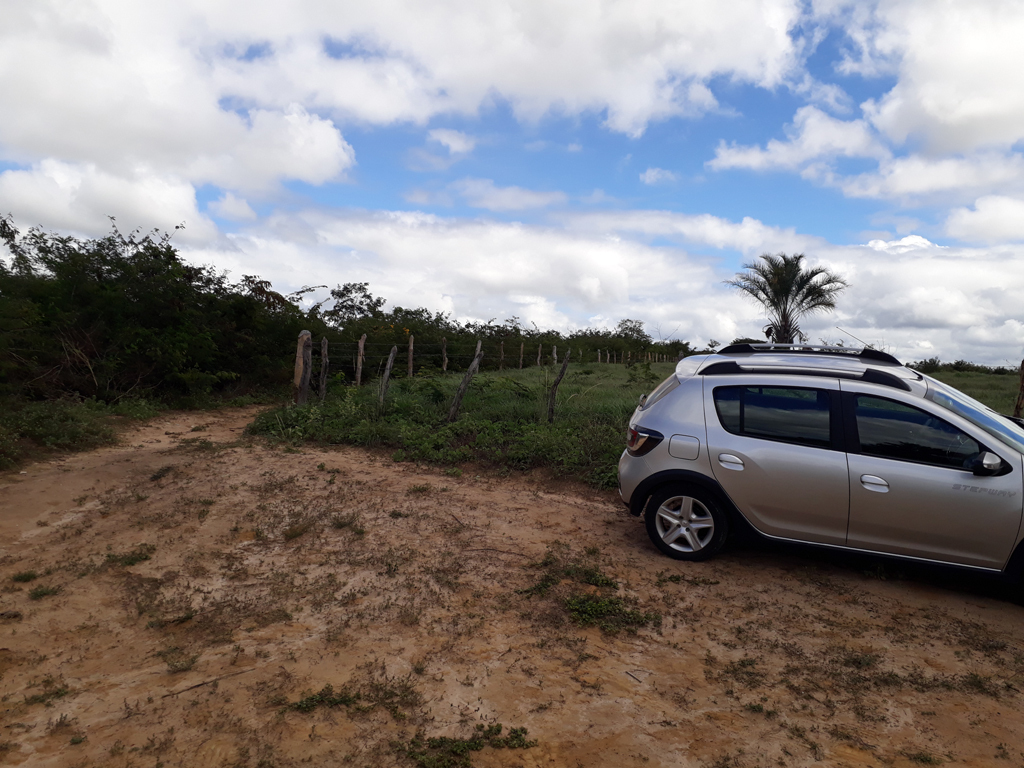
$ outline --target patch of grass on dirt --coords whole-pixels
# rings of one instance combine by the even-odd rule
[[[566,578],[581,583],[604,588],[613,588],[617,586],[617,582],[602,573],[598,567],[591,562],[569,557],[568,547],[558,541],[550,546],[542,561],[531,564],[533,568],[541,569],[543,573],[539,580],[529,587],[517,591],[517,593],[529,596],[546,596],[550,590]],[[594,550],[595,556],[598,550]]]
[[[51,678],[46,678],[43,682],[43,691],[38,694],[34,694],[25,698],[26,705],[45,704],[49,706],[52,701],[63,698],[70,693],[70,689],[66,686],[58,683]]]
[[[721,581],[704,577],[689,577],[679,574],[664,575],[664,571],[657,573],[656,586],[662,586],[666,583],[676,583],[674,584],[685,583],[694,586],[709,586],[718,585]]]
[[[141,544],[131,551],[124,553],[108,553],[106,556],[107,563],[123,567],[130,567],[149,560],[156,549],[155,545],[145,544]]]
[[[900,753],[913,763],[924,765],[938,765],[943,762],[940,758],[925,751],[904,751]]]
[[[297,701],[285,705],[284,711],[310,712],[319,707],[333,707],[343,706],[357,713],[367,713],[379,708],[387,710],[395,720],[404,720],[408,716],[404,710],[411,710],[421,705],[423,701],[422,695],[416,689],[410,675],[403,677],[395,677],[387,675],[383,668],[370,673],[361,685],[353,686],[347,682],[337,694],[331,684],[326,684],[316,693],[310,692]]]
[[[199,654],[190,654],[180,647],[175,646],[159,652],[156,655],[166,662],[168,672],[174,674],[191,670],[199,658]]]
[[[154,482],[158,481],[162,479],[172,472],[176,468],[172,465],[167,465],[160,468],[150,476],[150,480]]]
[[[46,597],[58,594],[61,590],[60,586],[54,587],[52,586],[40,585],[31,590],[28,595],[31,600],[40,600]]]
[[[308,694],[296,702],[288,704],[284,709],[302,712],[310,712],[319,707],[325,707],[350,706],[356,703],[359,699],[358,693],[353,693],[345,689],[335,695],[332,684],[326,684],[319,692]]]
[[[622,629],[635,634],[637,629],[652,624],[660,627],[662,616],[655,612],[642,612],[630,608],[624,599],[616,597],[601,597],[589,594],[575,594],[565,599],[565,606],[572,620],[583,627],[595,625],[608,634],[615,634]]]
[[[411,759],[422,768],[472,768],[470,753],[483,750],[486,746],[496,749],[528,749],[538,744],[537,740],[528,740],[527,728],[511,728],[506,736],[502,736],[503,725],[499,723],[488,726],[477,724],[474,734],[467,738],[437,737],[425,738],[421,731],[409,742],[395,742],[394,746],[397,752]]]
[[[38,573],[32,569],[14,574],[12,577],[12,581],[20,583],[25,583],[30,582],[38,578]]]
[[[355,535],[360,537],[365,535],[366,531],[360,524],[360,515],[355,512],[334,515],[331,519],[331,527],[338,530],[348,529],[352,531]]]

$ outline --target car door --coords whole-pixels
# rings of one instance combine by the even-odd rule
[[[984,449],[1000,454],[999,446],[965,424],[952,424],[956,416],[937,413],[935,408],[884,393],[880,387],[865,391],[864,386],[843,382],[844,419],[849,440],[850,504],[849,546],[886,553],[900,554],[975,566],[1001,568],[1009,557],[1022,517],[1021,463],[1004,448],[1004,461],[1015,458],[1005,475],[975,476],[967,466]]]
[[[705,377],[705,417],[710,460],[716,479],[746,518],[760,531],[769,535],[817,543],[844,544],[846,540],[849,502],[849,476],[846,456],[839,433],[841,426],[838,380],[789,376],[757,377],[729,375]]]

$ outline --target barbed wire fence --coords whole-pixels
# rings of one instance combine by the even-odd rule
[[[497,371],[559,365],[558,344],[537,343],[535,358],[532,342],[512,340],[507,346],[505,340],[491,341],[485,346],[481,339],[416,343],[414,334],[409,334],[404,349],[393,341],[368,340],[366,333],[357,341],[331,342],[325,337],[321,339],[318,359],[314,359],[312,333],[302,330],[297,341],[293,387],[294,403],[308,403],[311,387],[321,402],[325,399],[331,370],[342,373],[345,380],[361,387],[373,378],[379,381],[381,406],[392,377],[404,375],[410,378],[420,374],[465,374],[458,391],[463,394],[474,374],[481,369],[483,360],[488,359],[488,370]],[[628,350],[591,349],[563,344],[561,372],[551,388],[550,401],[553,405],[556,390],[572,357],[575,364],[626,365],[642,362],[667,362],[672,359],[669,355],[651,351],[634,353]],[[457,418],[461,395],[452,404],[450,420]]]

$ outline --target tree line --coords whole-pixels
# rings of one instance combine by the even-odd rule
[[[260,276],[246,275],[236,282],[211,267],[188,264],[171,241],[173,233],[121,233],[114,224],[106,237],[84,239],[47,232],[38,227],[20,232],[9,215],[0,219],[0,239],[10,256],[0,259],[0,395],[32,400],[53,399],[70,394],[111,403],[128,396],[171,400],[285,387],[291,377],[296,336],[304,328],[334,344],[356,343],[363,334],[377,344],[405,346],[411,333],[421,348],[446,342],[454,371],[466,367],[460,349],[471,350],[480,339],[492,350],[504,342],[507,368],[523,343],[527,348],[526,360],[535,362],[536,345],[569,347],[593,360],[597,350],[638,361],[648,352],[674,359],[695,351],[686,341],[654,341],[638,320],[624,319],[613,329],[585,329],[566,334],[522,323],[518,318],[460,323],[449,315],[422,308],[388,307],[385,299],[372,294],[366,282],[339,283],[324,300],[303,308],[313,287],[282,295]],[[349,361],[344,357],[331,368],[350,378]],[[497,368],[497,355],[487,355],[483,368]]]

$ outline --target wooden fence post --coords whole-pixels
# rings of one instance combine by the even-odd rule
[[[477,371],[483,356],[482,347],[482,340],[478,340],[475,356],[468,369],[456,393],[451,406],[448,419],[448,423],[452,423],[457,419],[461,404],[463,398],[471,380]]]
[[[523,361],[525,345],[525,342],[521,342],[521,345],[519,359],[519,369],[523,369]]]
[[[361,385],[362,371],[364,359],[365,355],[364,356],[365,343],[367,336],[363,334],[358,343],[358,347],[356,363],[356,385],[357,387]]]
[[[325,335],[321,342],[321,366],[319,384],[319,399],[322,404],[326,394],[327,380],[329,365],[328,341]]]
[[[408,348],[408,377],[413,377],[413,359],[414,341],[414,337],[412,333],[409,337]]]
[[[549,423],[553,423],[557,389],[566,372],[571,354],[571,348],[566,352],[561,369],[550,390],[548,408],[548,419]]]
[[[553,344],[552,349],[552,354],[553,364],[557,365],[558,363],[557,350],[557,346]]]
[[[537,362],[537,366],[541,366],[542,348],[542,344],[539,344],[538,347]]]
[[[1022,410],[1024,410],[1024,361],[1022,361],[1020,371],[1020,383],[1019,392],[1012,415],[1017,418],[1021,417]]]
[[[503,370],[504,356],[504,343],[502,340],[499,345],[499,370]]]
[[[379,405],[383,406],[387,389],[389,385],[389,380],[392,369],[397,353],[397,344],[391,350],[380,385],[379,398]]]
[[[298,337],[295,360],[294,381],[294,399],[296,404],[305,404],[308,398],[308,390],[311,373],[311,361],[312,335],[310,331],[302,330]]]

